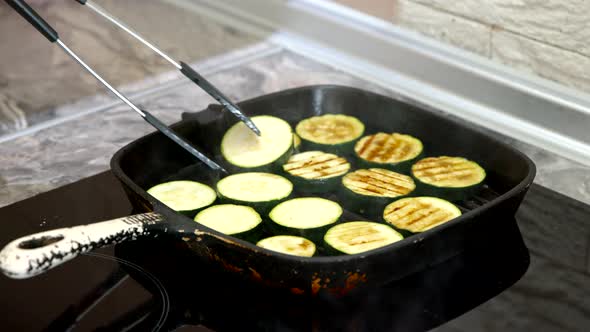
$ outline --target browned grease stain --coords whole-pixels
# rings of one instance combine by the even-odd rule
[[[229,263],[228,263],[217,255],[218,254],[214,254],[210,256],[212,257],[212,259],[222,264],[223,268],[229,271],[238,273],[243,271],[243,269]]]
[[[338,287],[331,284],[333,279],[327,278],[322,278],[316,273],[312,276],[311,283],[311,294],[315,296],[323,289],[328,292],[335,296],[339,297],[343,296],[367,282],[367,276],[365,273],[355,272],[345,272],[346,277],[344,281],[344,287]]]
[[[255,281],[262,282],[263,280],[262,276],[257,271],[252,268],[248,268],[251,272],[251,276]]]
[[[348,276],[345,281],[345,286],[344,288],[347,292],[358,287],[360,285],[367,282],[367,278],[366,274],[362,274],[357,272],[353,273],[348,272]]]
[[[306,293],[305,292],[303,289],[299,288],[291,288],[290,290],[292,294],[298,295],[302,295]]]
[[[313,279],[312,277],[311,288],[311,292],[313,295],[317,295],[322,287],[321,282],[321,278],[315,277]]]

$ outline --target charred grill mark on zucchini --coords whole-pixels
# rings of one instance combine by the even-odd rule
[[[360,221],[353,221],[334,226],[327,231],[324,237],[324,241],[333,248],[340,252],[347,254],[355,254],[379,248],[403,239],[403,236],[394,230],[389,226],[372,222]]]
[[[486,175],[484,170],[475,162],[459,157],[454,157],[443,156],[439,157],[432,157],[423,159],[419,161],[412,166],[412,173],[417,179],[424,183],[439,187],[468,187],[482,182]]]
[[[340,144],[352,141],[361,136],[364,131],[364,126],[357,118],[350,116],[338,114],[326,114],[321,116],[317,116],[302,120],[296,127],[296,132],[301,138],[315,143],[333,145]]]
[[[385,221],[391,224],[396,228],[406,230],[414,233],[424,231],[453,219],[461,215],[460,211],[456,206],[449,202],[438,198],[430,197],[413,197],[399,200],[388,205],[383,212],[383,217]]]
[[[319,151],[310,151],[291,156],[287,164],[283,165],[283,169],[292,175],[312,180],[313,179],[324,179],[339,176],[346,173],[350,168],[350,164],[343,158],[336,155]]]
[[[345,187],[358,194],[370,196],[387,197],[396,197],[406,195],[415,189],[415,184],[411,177],[384,169],[370,168],[372,169],[361,169],[344,176],[343,183]]]
[[[397,163],[412,159],[418,156],[422,151],[423,147],[421,142],[417,139],[411,136],[397,133],[390,134],[382,133],[366,136],[360,139],[356,144],[354,149],[357,155],[361,158],[368,161],[378,163]]]
[[[296,236],[282,235],[278,235],[260,240],[256,245],[269,250],[270,250],[286,254],[305,257],[309,257],[313,256],[316,251],[316,247],[313,242],[305,238]]]

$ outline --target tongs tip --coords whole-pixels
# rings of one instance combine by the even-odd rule
[[[260,131],[253,122],[249,119],[248,119],[244,121],[247,127],[251,129],[256,135],[260,137],[261,136],[261,132]]]

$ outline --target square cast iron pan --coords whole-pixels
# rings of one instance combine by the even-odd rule
[[[368,286],[378,286],[444,261],[475,245],[502,246],[502,239],[490,239],[485,235],[515,221],[514,216],[535,175],[535,165],[524,154],[488,135],[482,130],[454,119],[440,112],[427,110],[409,103],[355,88],[329,85],[303,87],[269,94],[239,103],[243,111],[250,116],[267,114],[283,118],[294,127],[302,118],[329,113],[353,115],[365,124],[365,135],[381,132],[399,132],[409,134],[423,140],[426,156],[448,155],[465,157],[479,163],[487,171],[486,186],[496,193],[496,197],[464,213],[459,217],[440,226],[379,249],[355,255],[302,258],[273,252],[197,224],[190,218],[175,212],[151,197],[145,190],[156,184],[177,179],[191,179],[213,185],[220,177],[158,132],[142,137],[119,150],[111,159],[111,168],[122,183],[136,210],[159,212],[167,218],[167,234],[200,258],[222,266],[229,271],[270,286],[288,289],[297,294],[317,294],[321,292],[344,294],[351,290]],[[219,163],[224,164],[219,148],[222,135],[235,121],[215,104],[200,112],[185,114],[182,121],[172,125],[173,129]],[[345,211],[344,216],[347,220],[359,219],[358,215]],[[208,234],[196,236],[194,230],[204,230]]]

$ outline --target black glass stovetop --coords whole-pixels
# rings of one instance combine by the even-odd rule
[[[570,292],[590,291],[589,259],[590,221],[590,207],[534,184],[517,214],[518,224],[489,236],[503,245],[482,245],[406,278],[381,287],[340,299],[329,298],[311,299],[280,293],[235,278],[191,257],[172,243],[152,240],[137,241],[93,251],[32,279],[13,280],[0,275],[0,330],[5,331],[408,331],[424,331],[438,326],[440,330],[473,331],[475,326],[485,326],[487,330],[517,330],[521,327],[560,331],[564,329],[583,331],[590,318],[589,296],[571,296]],[[97,175],[0,209],[0,247],[15,238],[35,232],[110,219],[134,213],[121,187],[110,171]]]

